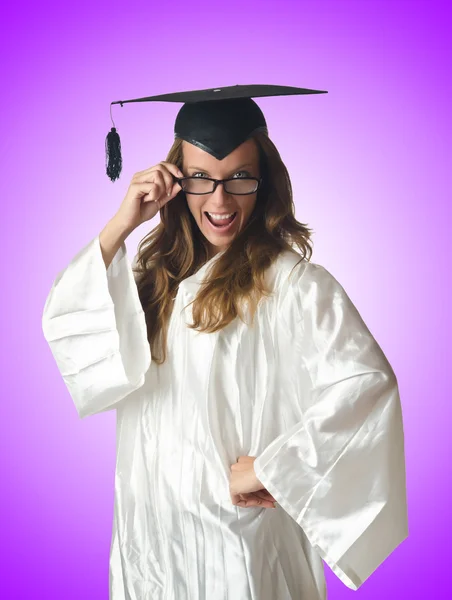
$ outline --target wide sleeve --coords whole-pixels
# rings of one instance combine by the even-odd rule
[[[132,267],[127,254],[125,243],[120,246],[107,271],[102,254],[98,235],[74,257],[66,268],[58,274],[46,299],[42,317],[43,333],[74,403],[80,418],[117,408],[118,404],[143,385],[146,373],[151,363],[151,356],[144,314],[140,301]]]
[[[308,263],[294,285],[292,312],[297,317],[286,326],[293,326],[292,353],[297,394],[302,418],[269,443],[257,457],[254,466],[257,477],[280,505],[301,527],[312,545],[341,581],[352,590],[357,590],[362,584],[408,535],[403,421],[397,380],[392,368],[354,305],[338,281],[321,265]]]

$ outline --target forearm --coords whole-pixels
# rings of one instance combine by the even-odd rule
[[[130,233],[130,231],[114,217],[107,223],[107,224],[101,232],[99,238],[102,256],[107,270],[118,250]]]

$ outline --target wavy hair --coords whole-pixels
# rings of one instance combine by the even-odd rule
[[[258,192],[254,209],[244,227],[214,263],[209,277],[200,288],[192,304],[193,323],[187,326],[208,333],[222,329],[239,316],[243,321],[242,302],[249,302],[253,319],[260,297],[270,295],[265,286],[265,272],[284,250],[292,249],[295,244],[300,250],[301,258],[309,261],[312,255],[311,229],[296,220],[290,177],[277,149],[266,133],[258,132],[253,137],[258,147],[260,174],[263,180]],[[134,267],[134,271],[140,299],[146,319],[147,333],[153,359],[159,365],[166,360],[168,326],[173,307],[173,301],[181,281],[194,274],[210,258],[208,242],[200,231],[187,203],[185,195],[182,189],[173,199],[164,205],[160,211],[161,222],[140,241]],[[165,160],[181,169],[183,160],[182,140],[176,138]]]

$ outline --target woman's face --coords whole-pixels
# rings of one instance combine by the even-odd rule
[[[209,243],[212,256],[226,249],[237,235],[245,226],[254,208],[257,196],[257,192],[247,195],[235,195],[226,193],[221,183],[213,193],[202,195],[186,194],[188,206],[200,230]],[[216,179],[252,177],[260,178],[259,167],[259,155],[258,148],[254,140],[250,139],[243,143],[221,161],[215,158],[208,153],[185,141],[182,142],[183,156],[182,171],[186,177],[193,176],[201,178],[210,177]],[[217,228],[209,219],[206,213],[223,215],[236,214],[231,225],[224,228]]]

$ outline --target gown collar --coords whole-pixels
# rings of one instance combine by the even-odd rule
[[[223,250],[216,254],[202,265],[195,274],[192,275],[185,279],[184,282],[200,283],[204,280],[206,273],[210,266],[212,266],[215,261],[220,258],[220,256],[224,254],[225,250]]]

